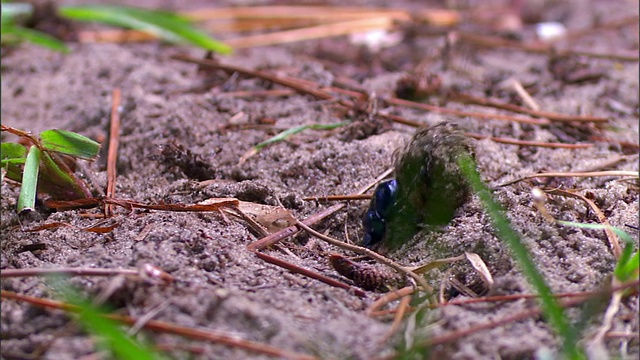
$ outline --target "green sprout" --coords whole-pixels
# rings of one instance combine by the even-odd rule
[[[94,22],[146,32],[169,42],[188,44],[219,53],[227,54],[233,51],[231,47],[210,37],[205,33],[195,28],[187,17],[165,11],[112,5],[80,5],[76,6],[59,6],[55,15],[65,19],[84,22]],[[21,20],[32,16],[34,11],[32,4],[22,3],[6,3],[2,2],[2,44],[9,44],[26,41],[58,51],[69,52],[68,47],[61,41],[47,34],[20,25]]]
[[[536,291],[540,296],[540,305],[545,317],[549,321],[563,341],[563,350],[567,359],[583,359],[584,355],[577,345],[577,332],[570,324],[562,308],[554,296],[550,288],[534,262],[533,257],[514,229],[505,215],[502,206],[495,200],[486,184],[482,181],[475,162],[471,156],[462,154],[457,160],[460,170],[483,205],[497,231],[497,235],[511,250],[522,271]]]
[[[344,121],[344,122],[329,124],[316,124],[304,125],[291,128],[287,129],[272,137],[258,144],[253,147],[241,157],[240,162],[244,162],[250,157],[256,154],[263,148],[273,143],[286,140],[288,138],[293,135],[309,129],[318,130],[332,130],[349,124],[351,121]]]
[[[3,3],[1,15],[1,42],[3,45],[8,44],[13,44],[25,41],[50,49],[66,53],[70,50],[62,41],[42,32],[24,27],[18,24],[20,21],[31,16],[33,12],[32,4],[23,3]]]
[[[77,290],[72,287],[62,278],[53,277],[52,282],[63,298],[71,307],[68,308],[69,313],[76,313],[78,321],[86,331],[96,336],[99,348],[110,352],[113,357],[118,359],[139,360],[137,359],[147,360],[160,359],[161,357],[155,356],[151,348],[133,338],[125,333],[116,321],[108,318],[109,310],[104,306],[100,306],[82,297]]]
[[[599,224],[588,224],[566,221],[559,220],[558,223],[564,225],[579,228],[602,230],[610,229],[626,244],[618,260],[614,271],[614,275],[619,282],[624,282],[632,280],[637,280],[640,276],[640,252],[633,252],[635,242],[631,236],[631,235],[620,229],[609,225]]]
[[[0,166],[5,170],[4,177],[21,183],[22,187],[19,195],[17,211],[21,213],[25,211],[32,211],[35,207],[36,193],[46,193],[54,199],[69,200],[91,197],[91,193],[83,182],[75,176],[65,159],[81,159],[92,160],[96,158],[100,148],[100,144],[79,134],[62,130],[48,130],[41,132],[38,139],[24,131],[2,125],[2,131],[6,131],[19,136],[31,145],[28,149],[23,144],[7,142],[0,145]]]

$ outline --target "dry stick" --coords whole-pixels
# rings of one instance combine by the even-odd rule
[[[244,20],[235,20],[231,22],[215,22],[202,25],[207,31],[218,36],[222,33],[267,30],[292,28],[306,26],[318,22],[311,19],[254,19],[252,20],[246,19]],[[118,30],[83,30],[78,33],[78,41],[81,43],[96,43],[107,42],[116,43],[149,41],[158,39],[157,35],[138,30],[116,29]]]
[[[271,33],[255,35],[227,40],[226,39],[225,43],[235,48],[249,48],[254,47],[288,43],[307,40],[331,37],[376,30],[386,30],[394,27],[394,20],[384,15],[370,18],[351,20],[335,23],[325,24],[297,29],[281,31]]]
[[[353,291],[356,296],[365,297],[366,293],[362,290],[349,285],[345,283],[323,275],[288,262],[255,250],[254,254],[263,260],[286,269],[309,277],[320,281],[332,286]]]
[[[380,308],[385,305],[400,298],[402,298],[413,293],[416,290],[411,285],[406,287],[390,292],[382,296],[371,304],[369,308],[367,309],[366,314],[369,316],[373,316],[374,312],[376,312],[378,308]]]
[[[512,295],[501,295],[459,300],[453,300],[436,304],[428,305],[432,309],[455,305],[466,305],[484,303],[515,301],[525,299],[535,299],[541,296],[538,294],[516,294]],[[552,294],[556,298],[588,298],[610,294],[620,290],[636,287],[640,284],[640,280],[636,280],[613,286],[605,290],[590,291],[584,292],[571,292]],[[367,311],[367,315],[372,316],[380,316],[389,312],[382,313],[379,308],[387,304],[413,292],[413,287],[406,287],[386,294],[374,302]]]
[[[361,200],[366,200],[371,198],[371,195],[367,194],[353,194],[349,195],[331,195],[320,197],[304,197],[303,200],[306,201],[327,202],[334,201],[338,201]]]
[[[548,119],[552,121],[563,122],[591,122],[596,123],[607,122],[609,118],[586,115],[569,115],[552,112],[536,110],[512,104],[500,102],[492,99],[476,97],[471,95],[458,93],[451,95],[450,100],[460,103],[467,104],[471,104],[500,109]]]
[[[38,268],[16,269],[3,269],[0,273],[0,278],[17,277],[41,276],[52,275],[79,276],[113,276],[118,275],[135,276],[144,279],[159,280],[165,283],[169,283],[174,281],[173,277],[156,266],[149,264],[142,264],[137,270],[129,269],[86,268],[75,268],[71,267],[53,268]]]
[[[512,87],[516,93],[529,108],[535,111],[540,111],[540,106],[531,95],[524,87],[520,81],[512,77],[510,81]]]
[[[223,70],[229,72],[237,72],[244,75],[259,78],[292,88],[301,93],[312,95],[318,98],[326,100],[335,100],[334,96],[328,92],[316,89],[304,85],[295,79],[281,77],[260,71],[256,71],[232,65],[221,64],[215,61],[198,59],[183,55],[173,55],[172,59],[196,64],[206,67]],[[550,124],[549,119],[540,119],[519,117],[499,114],[491,114],[472,112],[468,112],[425,104],[415,102],[396,98],[386,98],[385,101],[392,105],[401,106],[463,117],[471,117],[483,119],[489,119],[511,121],[531,124],[546,125]],[[353,106],[352,102],[343,100],[339,103],[345,106]]]
[[[575,144],[561,143],[555,143],[532,141],[514,139],[508,138],[487,136],[479,134],[471,133],[465,133],[465,137],[466,136],[481,140],[484,139],[489,139],[495,142],[512,145],[527,146],[543,147],[550,148],[558,148],[577,149],[588,148],[594,146],[594,144],[590,143]]]
[[[236,337],[210,330],[203,330],[181,326],[161,321],[151,320],[144,325],[144,329],[165,333],[174,334],[194,339],[203,340],[235,348],[239,348],[248,351],[267,355],[277,357],[300,360],[318,360],[313,356],[288,351],[265,344],[241,339]],[[63,310],[70,312],[77,312],[81,310],[79,307],[66,303],[23,295],[1,289],[0,294],[2,298],[27,302],[40,307]],[[108,314],[103,317],[129,325],[134,325],[137,321],[134,317],[112,314]]]
[[[50,275],[84,276],[103,276],[126,275],[131,275],[138,276],[140,271],[131,269],[117,269],[95,268],[29,268],[25,269],[3,269],[0,273],[0,278],[37,276]]]
[[[263,79],[278,84],[292,88],[302,93],[311,95],[324,100],[332,100],[335,98],[330,94],[323,91],[312,89],[306,87],[300,86],[300,83],[293,80],[283,78],[276,75],[269,74],[262,71],[252,70],[234,65],[222,64],[212,60],[199,59],[179,54],[171,57],[173,59],[185,62],[196,64],[200,66],[215,69],[223,70],[231,73],[236,72],[243,75]]]
[[[557,189],[552,189],[547,191],[552,194],[577,198],[587,203],[594,212],[600,223],[607,225],[604,229],[610,247],[616,259],[619,259],[622,252],[619,239],[615,233],[611,228],[611,226],[608,220],[604,214],[594,202],[586,197],[582,195],[572,191]]]
[[[498,186],[501,187],[508,186],[518,182],[530,179],[541,177],[591,177],[624,176],[636,177],[637,178],[639,174],[638,172],[630,171],[622,171],[615,170],[611,171],[605,171],[583,172],[553,172],[533,174],[528,175],[508,182]]]
[[[540,142],[521,140],[509,138],[488,136],[474,133],[465,133],[466,136],[478,139],[489,139],[495,142],[512,145],[544,147],[549,148],[565,148],[574,149],[587,148],[594,145],[590,143],[575,144]],[[287,96],[297,93],[293,90],[271,90],[267,91],[244,91],[224,93],[220,94],[223,97],[229,96],[232,97],[246,97],[267,96]],[[400,124],[415,127],[420,127],[425,125],[424,123],[407,119],[400,116],[383,112],[378,112],[378,115]],[[333,91],[337,89],[341,92],[353,97],[354,95],[362,98],[363,94],[338,88],[328,88]],[[326,201],[341,200],[348,200],[346,199],[339,199],[337,195],[336,198],[318,198]],[[570,115],[555,114],[558,116],[565,116],[570,117]],[[315,200],[315,198],[306,198],[303,200]],[[321,91],[326,91],[327,88],[321,88]],[[589,117],[586,117],[584,121],[588,121]]]
[[[539,308],[534,308],[496,321],[492,321],[463,330],[457,331],[440,336],[428,339],[423,342],[424,345],[430,347],[453,341],[468,335],[484,330],[490,329],[502,325],[532,317],[541,315],[543,311]],[[583,297],[569,299],[560,302],[560,306],[565,307],[572,307],[580,304],[591,298],[591,296],[585,296]],[[637,287],[640,282],[638,280],[623,284],[619,287],[609,290],[604,293],[610,293],[625,288]],[[604,292],[594,292],[585,294],[601,295]]]
[[[365,255],[397,271],[398,273],[406,275],[414,279],[419,286],[427,293],[430,293],[434,290],[428,285],[423,277],[415,273],[409,269],[375,252],[369,249],[362,247],[346,243],[318,232],[299,221],[298,220],[297,225],[309,233],[331,244],[344,249],[363,255]]]
[[[495,37],[480,35],[474,33],[462,32],[458,32],[457,35],[460,40],[476,44],[476,45],[493,48],[498,47],[510,48],[532,53],[561,56],[569,56],[573,55],[628,62],[636,62],[640,61],[640,57],[633,55],[616,54],[594,53],[585,51],[573,50],[568,50],[554,49],[552,46],[544,44],[526,44],[519,42]]]
[[[454,300],[447,302],[427,305],[430,309],[434,309],[452,305],[467,305],[481,303],[512,301],[526,299],[538,298],[541,295],[533,294],[521,294],[519,295],[505,295],[470,299],[458,300]],[[630,288],[637,288],[640,281],[636,280],[615,286],[609,289],[589,292],[569,293],[562,293],[552,295],[557,298],[574,298],[587,299],[599,296],[609,295],[618,291]],[[395,313],[399,309],[383,310],[376,310],[392,301],[397,300],[400,296],[391,297],[387,299],[385,297],[393,293],[389,293],[375,302],[367,311],[367,315],[371,317],[383,316]],[[412,288],[408,287],[399,290],[403,295],[413,293]]]
[[[289,28],[302,27],[320,23],[323,28],[308,28],[293,30],[298,33],[273,33],[230,40],[226,43],[237,48],[304,40],[338,35],[336,27],[342,27],[344,33],[360,32],[382,28],[387,28],[394,22],[402,22],[417,21],[442,26],[450,26],[460,22],[461,17],[459,13],[454,11],[438,9],[433,9],[410,13],[405,10],[365,8],[290,6],[269,6],[265,7],[243,7],[216,9],[202,9],[181,13],[194,21],[219,20],[233,20],[224,22],[218,21],[205,25],[208,30],[218,34],[223,32]],[[103,30],[99,31],[83,31],[78,34],[79,42],[125,42],[144,41],[156,39],[155,35],[141,31],[133,30]],[[338,24],[325,24],[328,22],[341,22]]]
[[[638,25],[640,18],[637,14],[629,17],[618,19],[603,23],[593,27],[582,29],[569,31],[565,36],[549,39],[545,42],[571,41],[575,42],[578,38],[595,33],[600,36],[603,30],[613,30],[630,25]]]
[[[238,7],[220,8],[200,9],[181,13],[194,21],[231,19],[235,20],[244,19],[308,19],[324,21],[330,21],[368,18],[383,15],[398,20],[409,20],[410,16],[406,10],[398,9],[346,6],[348,7],[322,6],[253,6],[249,7]]]
[[[443,114],[447,114],[462,117],[470,117],[489,120],[500,120],[516,122],[528,124],[545,125],[549,125],[551,122],[547,119],[540,119],[512,116],[512,115],[480,113],[476,112],[469,112],[441,107],[392,97],[384,99],[387,102],[392,105],[402,106],[412,108],[438,113]]]
[[[398,309],[394,317],[394,319],[389,330],[385,334],[379,341],[379,343],[383,343],[393,336],[399,327],[406,311],[408,308],[411,300],[411,296],[405,295],[407,296],[403,296],[397,309]]]
[[[219,69],[230,72],[237,72],[249,76],[257,77],[266,80],[285,86],[292,88],[301,93],[315,96],[321,99],[334,100],[333,95],[320,89],[313,89],[308,86],[306,86],[296,79],[286,78],[280,77],[259,71],[255,71],[231,65],[225,65],[209,60],[202,60],[193,58],[183,55],[176,55],[171,58],[178,60],[197,64],[203,66]],[[389,98],[385,100],[392,105],[402,106],[440,113],[454,115],[464,117],[472,117],[486,119],[492,119],[542,125],[550,124],[549,119],[540,119],[517,117],[508,115],[479,113],[475,112],[468,112],[429,105],[396,98]],[[573,149],[590,147],[594,144],[579,144],[547,143],[504,138],[492,137],[475,134],[468,134],[469,136],[480,139],[488,138],[496,142],[514,145],[547,147],[552,148],[569,148]],[[422,123],[400,118],[396,116],[380,113],[381,116],[385,116],[397,122],[416,127],[425,126]],[[339,104],[350,107],[354,105],[352,102],[341,100]]]
[[[248,98],[271,97],[290,96],[296,94],[296,91],[289,89],[273,89],[271,90],[260,90],[244,91],[224,92],[219,94],[220,97],[225,98],[231,97],[234,98]]]
[[[114,198],[115,186],[117,174],[117,163],[119,139],[120,127],[120,113],[119,109],[121,100],[121,92],[119,88],[115,88],[112,93],[112,101],[110,125],[110,132],[107,165],[107,179],[106,198]],[[107,203],[105,205],[105,217],[110,217],[113,213],[113,209],[114,205]]]
[[[457,24],[461,19],[461,14],[457,11],[441,9],[427,9],[420,11],[409,12],[405,9],[333,6],[304,6],[262,6],[202,9],[181,13],[194,21],[217,20],[231,19],[235,22],[246,20],[254,21],[259,20],[278,20],[282,21],[299,20],[310,20],[322,22],[331,21],[341,21],[372,18],[383,16],[398,22],[417,21],[442,26],[449,26]]]
[[[273,75],[260,71],[255,71],[231,65],[225,65],[209,60],[202,60],[193,58],[183,55],[176,55],[171,58],[178,60],[197,64],[203,66],[219,69],[230,72],[237,72],[242,74],[259,78],[292,88],[299,92],[315,96],[321,99],[330,100],[336,99],[329,93],[319,89],[313,89],[301,83],[298,79],[284,78]],[[542,125],[550,124],[549,119],[540,119],[517,117],[508,115],[479,113],[475,112],[467,112],[453,109],[449,109],[410,101],[396,98],[389,98],[384,100],[393,105],[402,106],[440,113],[449,114],[464,117],[472,117],[484,119],[492,119]],[[593,146],[593,144],[578,144],[546,143],[494,137],[490,137],[474,134],[468,134],[473,137],[478,138],[489,138],[494,141],[507,144],[527,146],[535,146],[555,148],[569,148],[573,149]],[[423,124],[410,121],[411,120],[403,120],[402,123],[413,126],[423,126]],[[353,103],[349,101],[341,100],[339,102],[342,106],[352,107]],[[394,121],[397,121],[398,117],[393,117]]]

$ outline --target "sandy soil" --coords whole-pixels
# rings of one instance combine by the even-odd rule
[[[64,55],[25,45],[2,58],[2,123],[36,133],[51,128],[70,130],[104,142],[108,132],[112,89],[121,88],[123,99],[116,197],[148,203],[195,203],[213,197],[228,197],[268,205],[283,205],[301,220],[332,205],[301,200],[305,197],[349,194],[368,184],[392,164],[395,150],[402,148],[416,130],[372,114],[341,113],[336,106],[304,94],[244,98],[227,93],[285,88],[267,81],[220,72],[200,73],[196,66],[169,58],[177,53],[202,58],[201,50],[156,43],[138,44],[74,44],[72,53]],[[216,213],[185,213],[118,209],[114,218],[118,225],[111,233],[97,234],[66,227],[27,233],[25,229],[60,221],[84,228],[97,221],[80,216],[87,211],[39,212],[34,221],[20,223],[15,211],[18,186],[2,183],[1,213],[2,221],[1,269],[80,267],[134,269],[144,264],[156,265],[176,278],[172,285],[160,285],[132,278],[116,283],[112,277],[75,277],[70,281],[92,297],[110,288],[107,302],[121,313],[137,317],[156,311],[152,319],[210,330],[296,352],[331,359],[373,359],[401,354],[407,345],[501,319],[535,307],[534,301],[455,305],[432,310],[417,318],[413,311],[391,338],[384,340],[393,316],[370,317],[364,312],[382,293],[370,291],[363,297],[272,265],[256,257],[246,246],[259,238],[245,223]],[[520,98],[502,82],[511,78],[519,79],[544,111],[609,118],[602,129],[576,124],[535,125],[439,114],[376,103],[378,110],[430,125],[452,120],[470,133],[546,142],[595,143],[584,150],[507,145],[490,140],[472,140],[480,170],[491,187],[537,172],[617,169],[638,171],[638,149],[620,143],[638,143],[638,63],[578,56],[564,62],[568,70],[558,70],[547,54],[532,54],[514,50],[477,48],[462,42],[447,48],[444,31],[434,35],[420,28],[402,43],[375,53],[349,44],[347,37],[236,51],[232,56],[218,58],[223,62],[339,87],[345,77],[380,98],[393,96],[398,80],[419,65],[442,80],[441,89],[426,102],[453,109],[509,114],[488,108],[449,102],[441,95],[452,90],[520,105]],[[533,205],[530,182],[497,188],[495,193],[555,293],[594,291],[604,286],[616,263],[604,232],[562,227],[547,223]],[[488,295],[533,293],[505,247],[497,238],[476,197],[470,199],[447,227],[421,233],[389,257],[408,267],[470,251],[479,254],[492,272],[496,285],[486,290],[469,264],[459,263],[429,273],[427,279],[448,300],[469,298],[451,285],[453,280]],[[74,327],[63,313],[2,299],[2,359],[27,359],[39,352],[44,359],[78,359],[96,352],[94,339]],[[442,359],[524,359],[559,349],[556,336],[544,319],[534,317],[486,329],[431,348],[432,357]],[[612,224],[637,237],[638,215],[638,187],[613,177],[554,179],[547,185],[575,189],[591,197]],[[573,30],[639,13],[636,3],[626,1],[541,2],[534,12],[543,20],[563,21]],[[328,253],[352,254],[301,234],[264,251],[268,254],[347,283],[328,263]],[[625,298],[611,330],[637,336],[606,339],[610,356],[638,358],[638,296]],[[570,46],[600,53],[638,53],[637,25],[581,37]],[[359,243],[363,237],[361,219],[369,202],[356,201],[313,227],[339,239]],[[227,359],[268,358],[246,350],[144,331],[142,337],[156,344],[193,344],[203,351],[194,358]],[[351,125],[331,131],[306,131],[265,148],[242,163],[238,160],[253,146],[294,125],[335,123],[351,119]],[[583,201],[551,195],[546,207],[555,218],[586,223],[598,221]],[[2,289],[44,298],[55,297],[56,291],[40,277],[2,278]],[[106,152],[98,161],[82,165],[97,195],[106,187]],[[604,307],[585,315],[591,321],[581,337],[586,339],[603,320]],[[188,151],[202,161],[196,170],[177,159]],[[595,75],[578,82],[558,74],[581,70]],[[488,24],[462,24],[462,28],[488,32]],[[533,25],[526,23],[519,35],[532,39]],[[584,316],[580,307],[568,312],[575,321]],[[189,358],[187,351],[171,351],[174,358]],[[180,4],[159,1],[161,7]],[[43,244],[36,250],[28,250],[32,244]]]

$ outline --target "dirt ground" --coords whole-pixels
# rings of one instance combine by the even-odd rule
[[[419,68],[443,81],[426,103],[467,111],[514,115],[508,112],[446,100],[449,91],[523,105],[506,80],[518,79],[544,111],[609,118],[605,126],[554,122],[542,125],[442,114],[372,101],[358,111],[342,112],[337,105],[306,94],[242,97],[239,93],[287,88],[254,77],[199,71],[196,65],[170,59],[178,53],[203,58],[202,50],[153,42],[138,44],[71,44],[72,52],[64,55],[25,44],[2,57],[2,123],[35,133],[52,128],[74,131],[106,143],[113,88],[122,89],[122,120],[115,197],[147,203],[193,204],[213,197],[234,197],[243,201],[285,207],[301,220],[333,205],[302,198],[355,193],[393,165],[394,153],[408,142],[416,129],[378,116],[376,110],[431,126],[444,121],[456,122],[468,133],[541,142],[592,143],[591,147],[576,149],[510,145],[488,139],[472,140],[480,170],[527,246],[554,293],[592,292],[605,286],[616,263],[604,232],[550,225],[533,205],[530,181],[502,187],[496,186],[532,173],[607,170],[638,171],[638,62],[575,56],[553,62],[551,56],[513,49],[478,47],[468,42],[446,42],[449,31],[422,26],[405,30],[403,42],[376,52],[350,43],[345,37],[239,50],[232,55],[216,57],[223,63],[312,81],[323,86],[345,86],[346,79],[381,99],[393,96],[399,79]],[[1,203],[1,269],[82,267],[135,269],[145,264],[157,266],[177,279],[168,286],[129,277],[119,283],[112,277],[73,277],[71,282],[91,297],[110,289],[107,303],[120,313],[139,318],[153,312],[152,319],[213,331],[297,353],[328,359],[394,358],[399,355],[422,357],[405,350],[425,341],[502,319],[535,307],[533,300],[446,306],[419,314],[411,311],[394,334],[386,340],[394,315],[367,316],[366,309],[384,294],[367,290],[364,297],[267,263],[245,248],[259,237],[243,222],[214,213],[115,210],[116,229],[102,235],[68,227],[32,232],[24,230],[57,221],[84,228],[98,221],[81,216],[87,209],[52,213],[41,210],[33,221],[20,223],[15,211],[19,186],[3,181]],[[481,255],[496,282],[484,295],[529,294],[533,292],[504,245],[497,238],[477,198],[473,197],[446,227],[420,234],[389,257],[409,267],[470,251]],[[95,340],[71,324],[65,313],[2,299],[2,359],[85,359],[96,352]],[[551,326],[538,316],[484,329],[431,347],[432,359],[531,359],[559,349]],[[512,36],[533,40],[536,21],[562,21],[572,32],[639,13],[636,1],[526,1],[528,18]],[[617,177],[549,178],[546,186],[576,189],[590,197],[604,212],[611,224],[638,238],[638,187]],[[328,254],[355,255],[301,233],[263,252],[349,284],[329,265]],[[167,353],[173,358],[260,359],[268,356],[237,348],[142,330],[138,337],[175,348]],[[609,356],[636,359],[639,353],[638,295],[624,299],[606,342]],[[638,24],[594,32],[557,46],[607,54],[638,54]],[[333,237],[358,244],[362,239],[362,218],[369,201],[357,200],[313,227]],[[480,291],[478,276],[466,262],[430,271],[427,281],[448,300],[469,299],[452,282]],[[598,219],[582,200],[550,195],[546,206],[553,218],[594,224]],[[292,126],[335,123],[353,119],[351,124],[331,131],[309,130],[268,146],[241,163],[240,159],[251,147]],[[56,291],[40,277],[2,278],[2,289],[41,298],[55,298]],[[97,195],[107,186],[105,151],[99,160],[82,166]],[[589,324],[580,337],[587,341],[603,320],[605,303],[599,310],[588,309]],[[468,20],[459,29],[495,35],[494,22],[479,23]],[[182,2],[159,1],[148,5],[176,9]],[[196,171],[179,156],[201,159]],[[575,322],[583,316],[581,307],[567,311]],[[411,9],[426,5],[402,1],[396,6]],[[211,6],[193,1],[191,8]],[[2,141],[14,140],[3,133]],[[177,349],[189,343],[190,350]]]

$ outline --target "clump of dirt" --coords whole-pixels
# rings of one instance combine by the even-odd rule
[[[604,287],[617,262],[602,231],[559,226],[546,221],[533,205],[531,185],[544,186],[544,178],[502,187],[498,185],[533,173],[613,169],[638,171],[638,63],[579,56],[579,70],[596,69],[599,76],[558,75],[559,63],[542,54],[446,42],[446,34],[414,32],[404,42],[376,53],[350,44],[347,38],[333,38],[296,44],[240,50],[220,61],[313,81],[325,86],[341,86],[345,77],[370,94],[369,102],[348,111],[305,94],[243,98],[239,93],[284,88],[260,79],[223,73],[204,74],[194,65],[170,59],[177,53],[203,58],[203,52],[154,42],[137,44],[72,44],[72,53],[63,55],[25,44],[2,59],[2,123],[37,133],[50,127],[74,131],[95,139],[107,138],[112,89],[120,88],[123,94],[122,123],[115,197],[156,204],[192,204],[211,198],[226,197],[273,206],[284,205],[297,219],[304,219],[334,204],[301,199],[353,193],[388,169],[416,130],[388,120],[394,116],[433,126],[444,121],[455,123],[466,132],[491,137],[557,143],[593,143],[584,149],[508,145],[491,139],[472,140],[480,170],[555,293],[595,291]],[[419,348],[431,339],[501,320],[535,307],[535,300],[448,306],[428,311],[424,317],[411,313],[407,325],[384,342],[393,317],[366,315],[366,309],[382,294],[368,290],[363,297],[265,262],[246,247],[259,238],[246,223],[220,213],[188,213],[117,209],[113,220],[119,225],[108,234],[77,230],[96,223],[81,210],[39,214],[31,223],[21,223],[15,213],[18,185],[4,181],[0,206],[2,222],[1,269],[82,267],[133,270],[149,263],[176,278],[170,285],[129,278],[119,282],[110,277],[87,276],[71,278],[71,283],[92,297],[108,290],[107,304],[138,319],[153,312],[153,319],[222,333],[289,351],[326,358],[378,359]],[[484,286],[471,266],[461,262],[428,272],[427,279],[448,300],[461,300],[478,294],[501,295],[533,293],[505,246],[498,239],[478,200],[472,196],[447,225],[420,233],[389,257],[406,266],[417,266],[439,258],[473,252],[483,258],[496,282],[491,288]],[[94,339],[76,328],[64,313],[2,299],[2,358],[28,358],[37,353],[48,359],[77,358],[95,353]],[[558,351],[558,341],[549,325],[537,316],[485,329],[429,348],[432,358],[533,358],[545,350]],[[586,191],[612,224],[638,237],[638,186],[612,177],[584,178],[554,178],[547,185]],[[501,111],[447,100],[447,93],[459,92],[521,105],[520,98],[502,82],[511,78],[519,80],[544,111],[609,118],[603,127],[578,123],[524,124],[500,120]],[[418,68],[439,76],[439,90],[424,102],[458,110],[496,113],[496,118],[461,117],[391,105],[379,99],[395,95],[397,81]],[[354,255],[301,233],[263,251],[267,254],[352,285],[330,266],[330,254]],[[594,1],[581,8],[574,2],[537,9],[539,17],[574,24],[612,20],[637,11],[629,2]],[[625,298],[610,330],[623,335],[605,340],[609,353],[624,357],[638,357],[638,296]],[[362,242],[362,217],[369,203],[351,200],[343,209],[313,227],[351,243]],[[583,37],[572,46],[607,53],[639,50],[636,24]],[[144,331],[153,344],[198,346],[197,358],[225,359],[268,358],[245,350]],[[590,209],[580,200],[554,195],[548,197],[546,208],[555,219],[587,223],[597,221]],[[292,126],[336,123],[352,118],[352,125],[328,131],[309,130],[266,147],[244,161],[239,160],[257,144]],[[56,290],[39,277],[2,278],[2,289],[36,297],[55,298]],[[104,189],[107,181],[104,162],[81,164],[93,188]],[[74,225],[33,232],[25,230],[56,221]],[[603,321],[601,310],[590,315],[587,335]],[[580,320],[580,310],[568,311],[572,321]],[[532,36],[533,26],[525,25],[523,36]],[[186,358],[188,353],[176,351],[176,358]],[[206,91],[191,91],[207,83]]]

